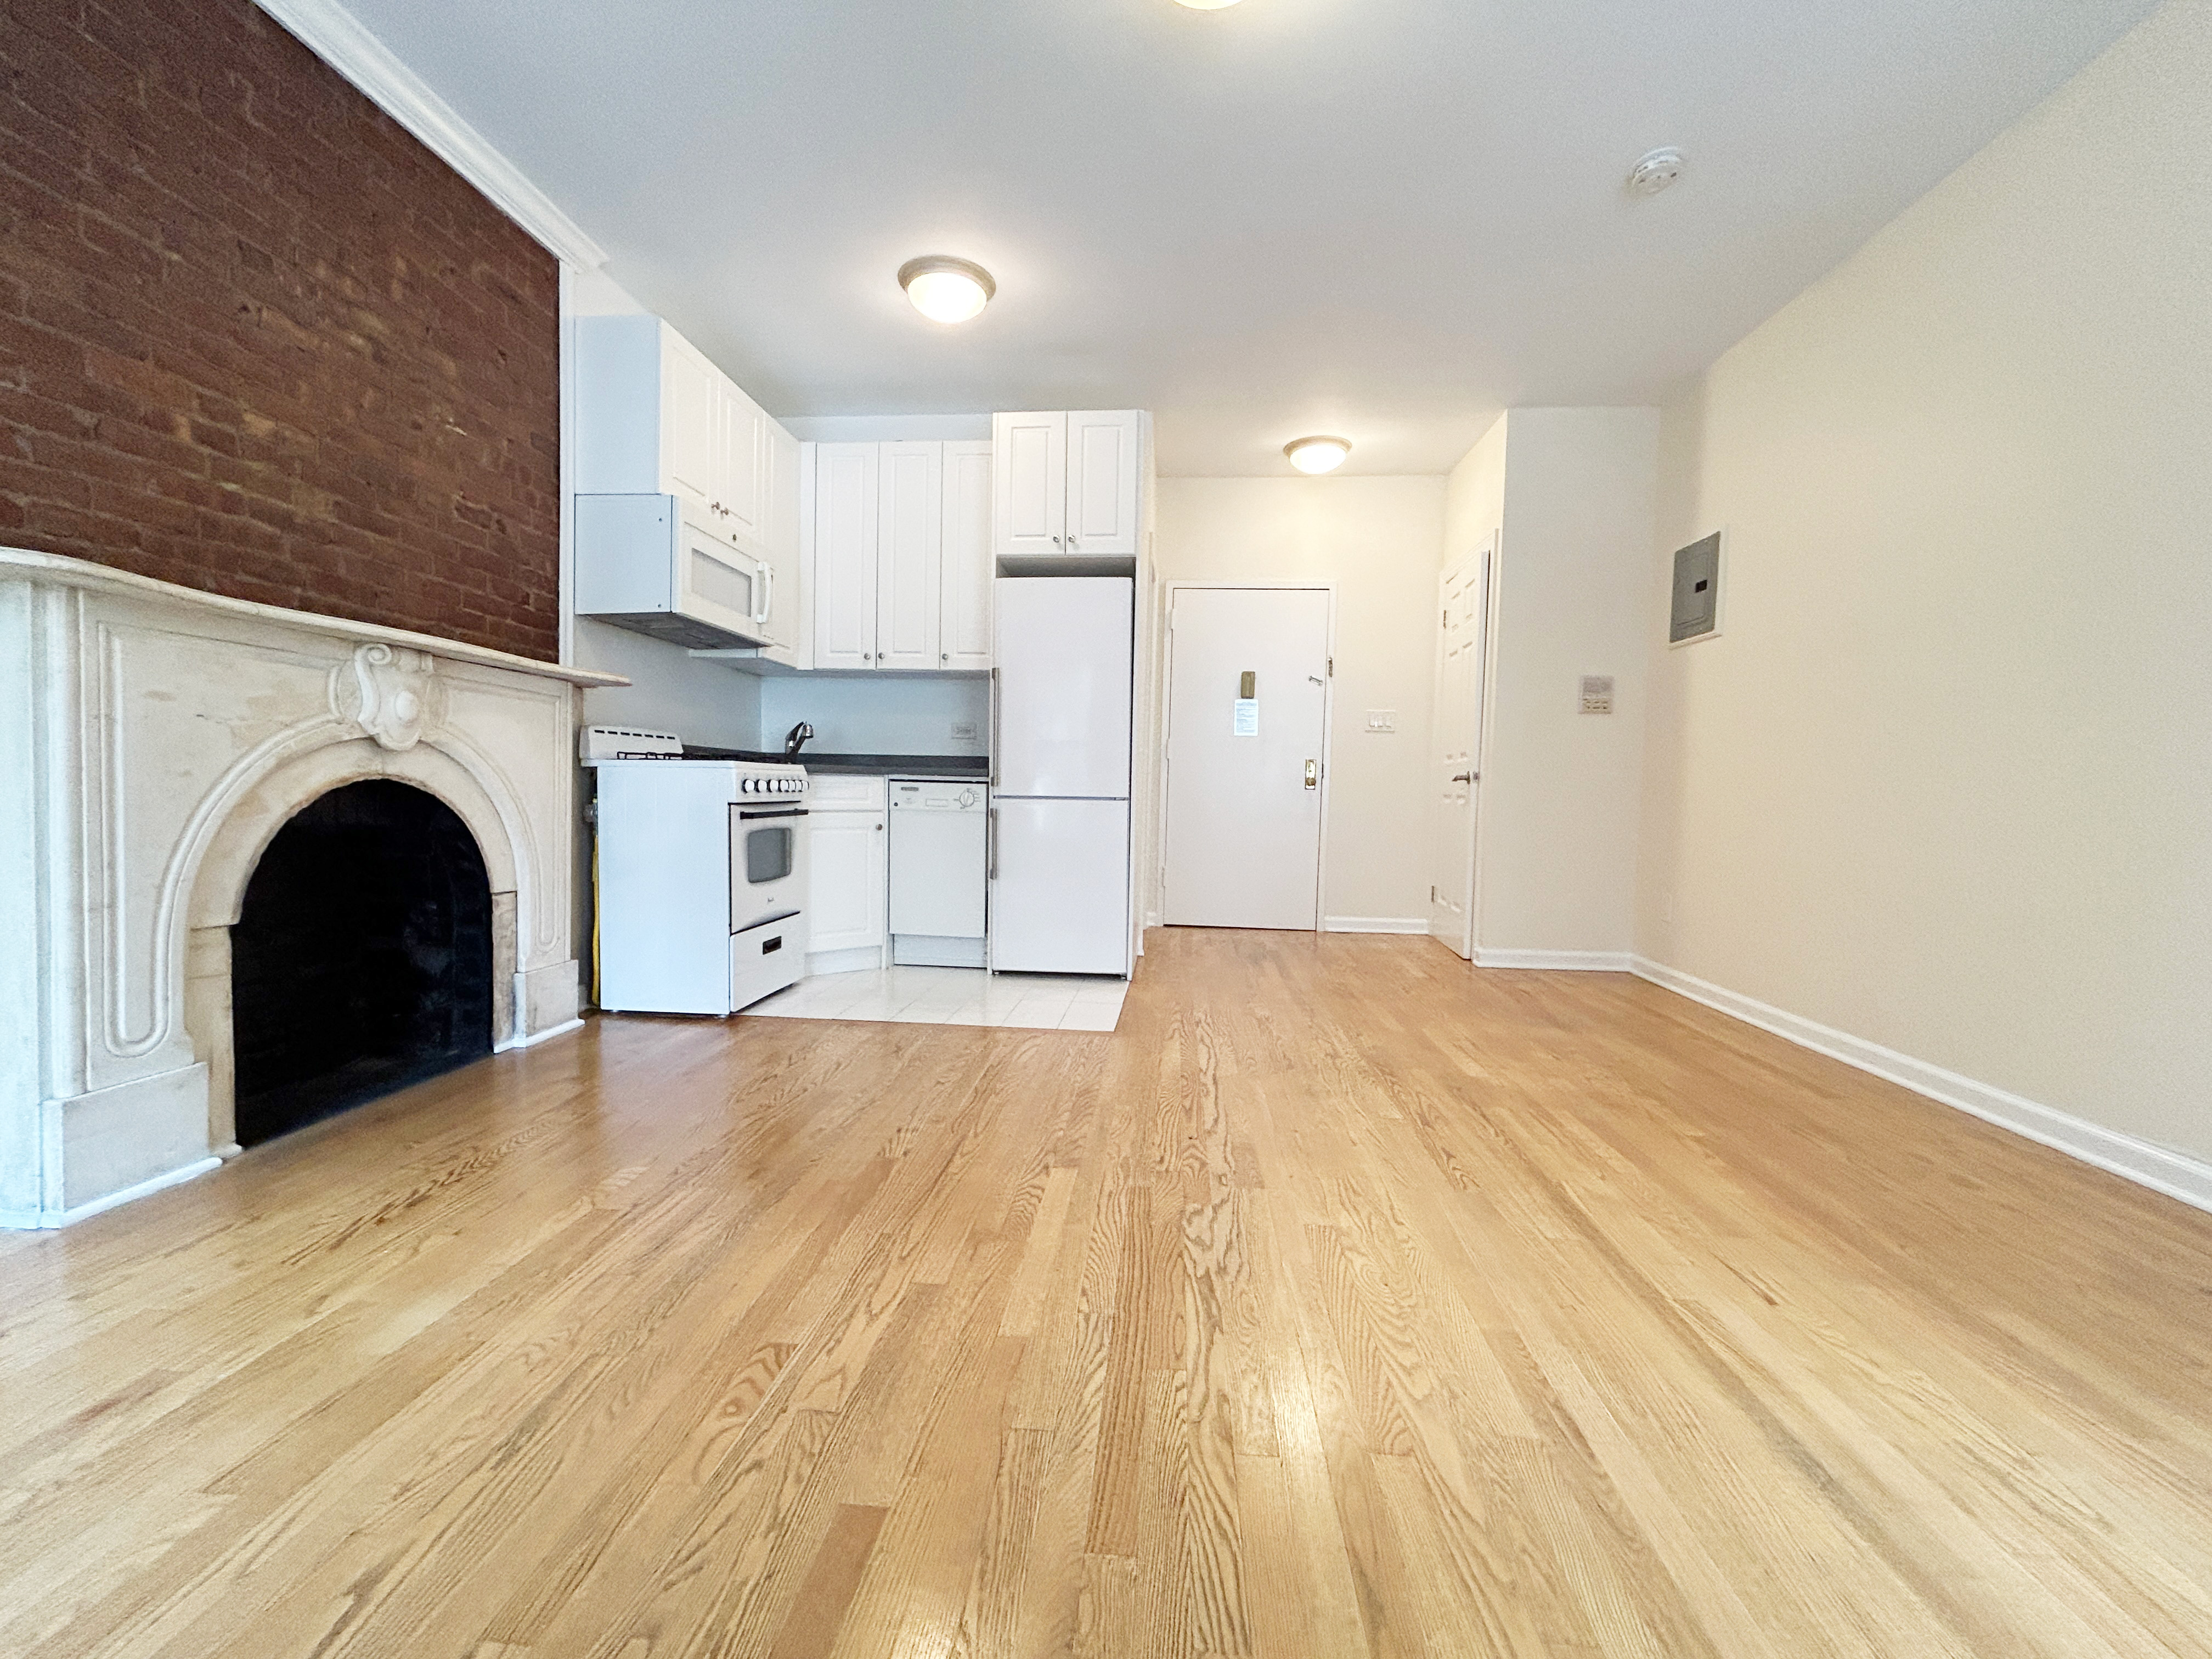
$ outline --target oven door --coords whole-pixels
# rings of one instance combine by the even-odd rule
[[[799,806],[733,805],[731,809],[731,931],[734,933],[765,922],[800,914],[808,878],[806,811]]]

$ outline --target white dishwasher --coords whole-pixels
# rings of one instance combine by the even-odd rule
[[[890,864],[889,922],[894,963],[981,968],[988,962],[985,950],[988,798],[982,781],[891,778],[889,781]]]

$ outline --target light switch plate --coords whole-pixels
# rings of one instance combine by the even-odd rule
[[[1580,713],[1583,714],[1610,715],[1613,711],[1614,682],[1612,676],[1582,676],[1580,682]]]
[[[1370,709],[1366,712],[1365,730],[1370,732],[1389,733],[1396,731],[1395,709]]]

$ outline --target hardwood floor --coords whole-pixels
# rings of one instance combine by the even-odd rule
[[[55,1235],[0,1236],[0,1654],[50,1656],[844,1656],[980,1655],[2050,1656],[2212,1654],[2212,1219],[1624,976],[1474,973],[1425,939],[1157,931],[1117,1034],[783,1021],[599,1020],[578,1036],[492,1060],[249,1154],[217,1175]]]

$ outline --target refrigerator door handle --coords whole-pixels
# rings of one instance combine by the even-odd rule
[[[998,809],[995,806],[987,809],[986,818],[987,842],[987,882],[996,879],[997,830],[999,814]]]
[[[995,788],[999,782],[1001,713],[1000,671],[994,665],[989,672],[989,749],[988,784]]]

